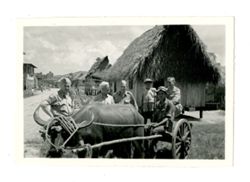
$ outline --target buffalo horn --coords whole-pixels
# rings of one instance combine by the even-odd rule
[[[44,122],[43,118],[42,120],[39,114],[39,110],[41,106],[39,105],[36,109],[33,115],[33,117],[36,123],[41,126],[44,127],[46,122],[45,120]]]

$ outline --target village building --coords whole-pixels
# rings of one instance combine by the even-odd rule
[[[79,87],[83,87],[85,83],[85,79],[87,72],[85,71],[80,71],[76,73],[75,74],[71,79],[72,83],[72,87],[78,88]]]
[[[98,87],[100,83],[103,79],[103,76],[106,72],[111,66],[111,64],[109,62],[108,56],[104,56],[106,57],[100,58],[99,57],[95,60],[97,61],[93,64],[88,72],[85,77],[85,91],[87,95],[96,95],[98,91]]]
[[[23,66],[23,89],[26,90],[30,90],[38,87],[38,83],[37,79],[35,75],[35,68],[38,68],[34,65],[29,63],[24,63]]]
[[[102,75],[102,79],[106,80],[112,83],[112,88],[115,92],[120,86],[120,82],[123,78],[128,81],[129,88],[135,96],[139,107],[141,104],[141,99],[144,87],[143,82],[145,78],[150,78],[154,80],[154,87],[157,88],[160,86],[166,86],[167,77],[172,76],[176,78],[176,84],[181,90],[181,102],[186,110],[193,109],[200,110],[200,117],[202,117],[202,111],[205,106],[205,89],[207,83],[216,83],[219,81],[220,75],[218,68],[211,61],[207,52],[206,47],[192,27],[189,25],[166,25],[162,26],[157,26],[147,31],[133,41],[124,51],[115,63],[107,72],[108,73]]]

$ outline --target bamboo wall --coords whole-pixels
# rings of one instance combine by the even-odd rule
[[[176,84],[176,85],[181,91],[181,102],[183,106],[191,107],[189,106],[196,107],[204,107],[205,105],[205,88],[206,84],[204,83],[194,84],[180,83]],[[140,81],[136,80],[134,80],[133,89],[129,91],[131,91],[133,93],[136,98],[138,106],[141,106],[141,100],[144,87],[144,83]],[[118,90],[120,89],[120,81],[117,81],[116,84],[117,91]],[[114,83],[112,83],[112,88],[114,91]]]
[[[180,87],[181,93],[181,102],[183,106],[184,106],[191,107],[189,106],[196,107],[204,107],[205,105],[205,90],[206,84],[204,83],[191,84],[183,83],[178,83],[180,84],[176,84],[179,89]]]

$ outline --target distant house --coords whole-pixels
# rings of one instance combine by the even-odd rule
[[[45,75],[45,78],[48,80],[52,79],[54,75],[51,71]]]
[[[166,78],[173,75],[176,79],[177,85],[181,90],[182,97],[181,100],[182,105],[187,109],[195,109],[200,110],[200,117],[202,117],[202,111],[205,106],[205,89],[207,83],[217,83],[220,77],[218,69],[211,61],[207,52],[206,47],[192,27],[188,25],[165,25],[161,26],[157,26],[147,31],[137,38],[129,45],[111,68],[102,77],[103,79],[112,82],[114,92],[119,88],[121,79],[127,80],[129,84],[129,88],[135,96],[139,106],[141,105],[141,99],[144,87],[143,80],[148,77],[154,80],[154,87],[158,87],[162,85],[166,85]]]
[[[104,73],[111,67],[111,64],[109,62],[108,56],[106,56],[102,58],[97,57],[96,61],[92,66],[88,72],[85,77],[85,90],[86,94],[91,94],[93,93],[95,95],[97,91],[97,88],[102,80],[103,74]]]
[[[38,81],[35,75],[35,73],[34,69],[37,68],[37,67],[32,64],[28,63],[24,63],[23,66],[23,89],[26,90],[30,90],[38,87]]]
[[[72,81],[72,86],[78,88],[76,87],[84,86],[86,74],[88,74],[84,71],[81,71],[77,72],[73,75],[71,79]]]

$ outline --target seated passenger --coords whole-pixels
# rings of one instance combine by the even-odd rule
[[[156,105],[156,106],[154,114],[153,121],[156,123],[152,125],[153,127],[160,126],[164,126],[160,128],[162,128],[164,131],[166,127],[173,127],[169,125],[171,125],[174,119],[175,107],[173,103],[169,100],[167,98],[167,88],[163,86],[161,86],[157,91],[158,102],[157,100]],[[172,128],[168,128],[171,130],[172,130]],[[157,129],[156,127],[155,129]]]
[[[153,115],[153,119],[154,123],[149,124],[145,129],[146,129],[145,133],[149,135],[156,134],[160,134],[165,135],[167,130],[167,132],[172,132],[174,115],[175,111],[175,107],[172,101],[168,100],[166,96],[167,96],[167,88],[161,85],[157,91],[157,93],[158,101],[156,102],[155,111]],[[157,139],[153,139],[148,143],[146,147],[148,152],[146,154],[150,159],[154,154],[155,152],[154,147],[156,144],[158,140]],[[149,127],[150,128],[148,132],[148,127]]]
[[[181,92],[179,88],[175,86],[175,78],[173,77],[168,77],[167,80],[167,98],[172,101],[176,108],[176,111],[175,115],[179,115],[182,112],[183,108],[181,104]]]

